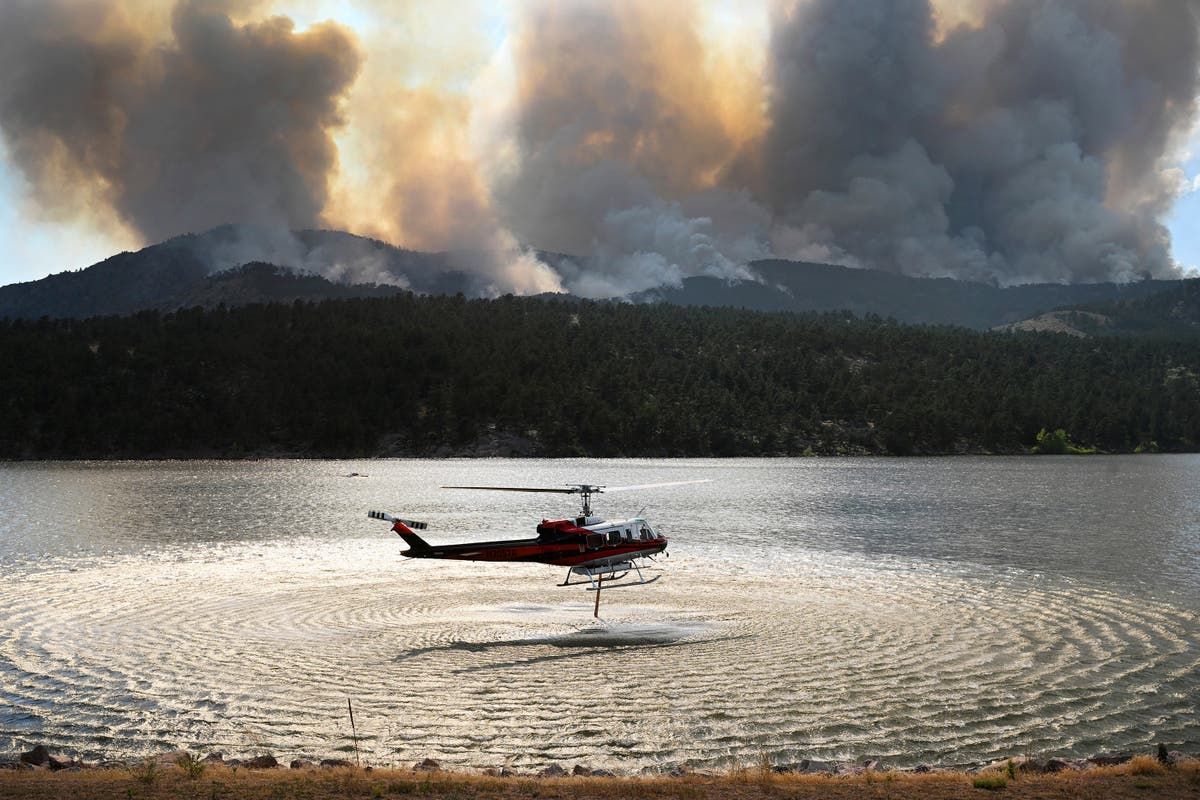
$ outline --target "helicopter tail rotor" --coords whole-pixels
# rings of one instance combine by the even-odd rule
[[[413,529],[424,530],[428,527],[427,523],[419,521],[403,519],[383,512],[375,511],[369,511],[368,516],[373,519],[383,520],[394,523],[392,529],[410,546],[411,550],[404,553],[420,553],[431,549],[429,544],[415,533]]]
[[[368,511],[368,517],[395,523],[399,522],[410,528],[417,530],[424,530],[428,528],[428,524],[425,522],[399,518],[384,512],[374,511]]]

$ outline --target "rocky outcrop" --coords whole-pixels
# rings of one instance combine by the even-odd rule
[[[837,774],[842,765],[836,762],[803,759],[798,762],[773,766],[773,771],[783,774],[793,773],[802,774]],[[856,765],[844,765],[851,768]]]
[[[29,751],[20,754],[16,763],[30,767],[47,769],[55,771],[70,769],[80,769],[85,766],[82,761],[77,761],[65,756],[51,754],[45,745],[37,745]]]
[[[1131,753],[1119,753],[1117,754],[1104,754],[1091,757],[1085,760],[1088,764],[1098,766],[1113,766],[1123,764],[1129,762],[1135,755]]]
[[[18,762],[33,766],[48,766],[50,757],[48,749],[43,745],[37,745],[30,751],[20,754]]]

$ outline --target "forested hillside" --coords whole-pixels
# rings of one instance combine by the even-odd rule
[[[1004,324],[1010,324],[1056,308],[1086,304],[1131,301],[1176,287],[1178,280],[1145,280],[1129,283],[1027,284],[1002,287],[962,280],[916,277],[870,269],[859,269],[816,263],[763,260],[750,265],[763,281],[734,283],[711,277],[687,277],[679,287],[653,289],[635,296],[634,301],[666,302],[675,305],[733,307],[769,311],[820,312],[849,310],[860,316],[875,314],[913,324],[949,324],[984,330]]]
[[[1194,338],[1200,335],[1200,279],[1183,280],[1163,291],[1144,297],[1082,306],[1081,310],[1092,312],[1081,320],[1080,325],[1087,333],[1104,334],[1155,336],[1165,338]]]
[[[1084,340],[1047,334],[974,332],[959,328],[914,327],[836,314],[800,315],[507,297],[492,301],[404,294],[393,297],[184,311],[84,320],[0,322],[0,457],[238,456],[264,454],[327,456],[472,453],[612,456],[886,453],[1021,452],[1034,446],[1039,430],[1064,428],[1075,443],[1108,451],[1195,450],[1200,439],[1200,350],[1193,342],[1123,338]]]
[[[1174,282],[1165,289],[1146,296],[1128,296],[1123,299],[1063,307],[997,329],[1014,331],[1047,331],[1082,337],[1131,336],[1166,339],[1200,339],[1200,279],[1189,279]]]

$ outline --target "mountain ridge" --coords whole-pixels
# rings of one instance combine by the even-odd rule
[[[55,274],[42,279],[0,287],[0,318],[27,319],[126,315],[149,309],[166,311],[186,307],[382,296],[408,290],[421,294],[463,294],[470,297],[495,296],[482,267],[487,254],[468,252],[426,252],[407,250],[370,238],[335,230],[282,231],[243,225],[225,225],[200,233],[180,235],[137,251],[120,253],[83,269]],[[1064,307],[1138,300],[1177,285],[1179,281],[1147,280],[1126,284],[1032,284],[1004,287],[947,278],[914,277],[889,272],[769,258],[749,265],[761,280],[730,281],[714,277],[688,277],[678,287],[662,287],[618,298],[636,303],[724,307],[777,312],[849,311],[859,316],[876,315],[909,324],[954,325],[980,330],[1011,324]],[[552,253],[538,253],[552,268],[572,256]],[[253,275],[223,274],[249,264],[260,265]]]

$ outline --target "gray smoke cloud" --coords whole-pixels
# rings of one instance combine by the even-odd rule
[[[1195,119],[1199,61],[1200,0],[975,0],[952,28],[935,0],[799,0],[775,10],[764,60],[712,36],[703,0],[525,0],[512,6],[510,81],[486,87],[487,104],[470,95],[464,75],[422,80],[410,53],[381,57],[355,88],[366,54],[349,30],[328,22],[298,32],[285,17],[268,16],[271,0],[6,0],[0,3],[0,135],[43,207],[72,215],[103,206],[149,242],[230,222],[280,232],[268,242],[240,243],[227,254],[288,253],[314,268],[312,248],[294,246],[289,230],[335,225],[414,248],[470,252],[449,262],[479,278],[487,292],[569,290],[591,296],[619,295],[700,275],[744,279],[749,262],[768,255],[996,282],[1125,280],[1176,274],[1162,218],[1184,184],[1164,160]],[[361,260],[334,259],[323,273],[346,281],[389,277],[369,253]],[[339,171],[335,134],[346,124],[359,148],[355,183]],[[531,247],[570,256],[540,262]]]
[[[236,21],[253,3],[182,0],[161,20],[163,9],[96,0],[8,0],[0,6],[0,127],[10,150],[45,205],[80,206],[100,199],[150,242],[228,222],[280,225],[285,228],[311,227],[320,219],[337,153],[330,132],[341,124],[339,100],[356,76],[361,58],[351,34],[334,24],[323,24],[298,34],[283,16],[248,22]]]
[[[523,5],[515,33],[517,78],[516,140],[520,156],[518,169],[498,180],[493,188],[503,220],[520,241],[579,257],[560,266],[566,288],[589,297],[611,296],[663,285],[676,285],[686,276],[745,277],[745,262],[768,254],[767,230],[725,225],[724,217],[743,218],[746,195],[717,185],[712,176],[726,170],[745,140],[736,115],[721,116],[719,99],[735,77],[704,60],[705,50],[696,28],[700,15],[696,3],[678,0],[649,4],[632,0],[572,0],[556,2],[536,0]]]
[[[1167,231],[1157,220],[1174,198],[1178,183],[1160,167],[1172,135],[1184,131],[1194,114],[1197,88],[1197,3],[1102,0],[997,0],[982,5],[979,21],[938,34],[929,0],[810,0],[777,21],[771,43],[771,124],[763,160],[768,165],[766,198],[776,219],[775,246],[780,253],[928,275],[944,275],[1000,282],[1125,280],[1174,274]]]

